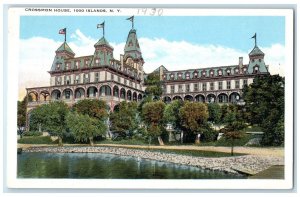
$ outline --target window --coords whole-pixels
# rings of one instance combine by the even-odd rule
[[[231,89],[231,81],[227,81],[227,89]]]
[[[190,74],[188,72],[186,75],[186,79],[190,79]]]
[[[79,61],[76,61],[75,64],[75,69],[78,69],[79,67]]]
[[[239,80],[236,80],[235,83],[235,89],[239,89],[240,87]]]
[[[214,90],[214,82],[210,82],[210,90]]]
[[[119,75],[118,77],[118,81],[120,84],[121,79]]]
[[[178,85],[178,92],[182,92],[182,90],[183,92],[182,85]]]
[[[114,80],[114,74],[111,74],[111,80],[115,81]]]
[[[180,73],[178,73],[178,79],[181,79],[182,78],[182,74]]]
[[[218,83],[218,89],[221,90],[223,89],[223,83],[224,82],[220,81]]]
[[[80,75],[76,75],[75,80],[75,84],[79,84],[80,82]]]
[[[196,82],[194,85],[194,91],[198,91],[198,84]]]
[[[230,75],[231,71],[229,69],[226,71],[228,76]]]
[[[132,87],[133,87],[132,82],[133,81],[129,81],[129,86]]]
[[[258,73],[259,69],[257,65],[256,67],[255,65],[253,73],[256,73],[254,74]]]
[[[127,85],[127,81],[128,80],[124,79],[124,84]]]
[[[210,74],[210,76],[213,77],[214,75],[214,73],[211,69]]]
[[[204,77],[206,76],[206,72],[204,70],[202,73],[203,78]]]
[[[69,85],[70,83],[70,76],[65,76],[64,79],[64,84]]]
[[[89,83],[89,74],[84,74],[84,81],[85,83]]]
[[[171,85],[171,92],[172,94],[175,93],[175,89],[174,85]]]
[[[188,84],[186,84],[185,89],[186,87],[186,92],[190,92],[190,85]]]
[[[98,58],[96,60],[95,58],[95,63],[97,66],[100,62],[100,59]]]
[[[56,70],[60,70],[61,66],[60,68],[60,64],[57,64],[56,66]]]
[[[235,70],[235,74],[238,74],[239,73],[239,69],[237,67]]]
[[[163,79],[166,80],[166,75],[163,75]]]
[[[95,77],[94,81],[97,82],[99,81],[99,73],[97,71],[94,75],[94,79]]]
[[[66,63],[66,70],[69,70],[70,68],[70,63]]]
[[[61,85],[61,77],[56,77],[56,85]]]
[[[249,80],[245,79],[243,81],[243,86],[244,88],[247,84],[248,86],[248,81]]]
[[[192,77],[197,78],[198,76],[198,72],[196,70],[194,73],[194,76]]]
[[[174,75],[173,72],[170,76],[171,79],[174,80]]]
[[[205,91],[207,90],[207,85],[208,84],[204,83],[203,84],[202,90]]]
[[[71,96],[70,90],[66,90],[65,95],[65,99],[70,99],[70,94]]]
[[[222,76],[222,70],[219,70],[218,73],[219,76]]]

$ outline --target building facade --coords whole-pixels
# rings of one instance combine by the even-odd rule
[[[144,78],[146,75],[143,70],[144,61],[142,55],[136,32],[132,25],[132,29],[129,31],[124,49],[124,54],[120,55],[120,60],[114,59],[113,53],[114,49],[105,38],[104,35],[94,46],[95,50],[93,55],[77,57],[66,41],[62,43],[55,52],[55,56],[50,71],[50,86],[42,87],[27,88],[27,98],[29,98],[27,108],[27,115],[34,108],[39,105],[47,103],[50,101],[61,100],[65,102],[70,106],[82,99],[100,99],[105,101],[111,110],[119,103],[123,101],[141,101],[144,95]],[[167,103],[177,99],[199,102],[236,103],[241,102],[242,89],[244,85],[252,84],[255,75],[264,75],[269,74],[268,67],[264,61],[264,54],[258,47],[255,40],[255,45],[253,49],[249,54],[249,63],[244,65],[242,56],[239,59],[238,64],[235,65],[185,70],[169,71],[163,66],[159,67],[157,70],[163,83],[163,92],[162,99]]]
[[[50,76],[50,86],[42,87],[27,88],[27,98],[31,98],[28,103],[27,110],[28,112],[38,105],[47,103],[50,101],[61,100],[65,101],[68,105],[72,105],[82,99],[101,99],[106,101],[111,110],[120,102],[125,101],[138,101],[142,100],[144,89],[143,83],[144,75],[143,66],[144,62],[137,37],[135,29],[130,29],[124,49],[124,54],[120,56],[119,60],[113,59],[113,48],[103,36],[94,46],[95,50],[93,55],[79,57],[75,57],[75,54],[65,41],[55,52],[53,63],[49,72]]]
[[[166,102],[170,102],[177,99],[199,102],[206,102],[210,103],[214,102],[221,103],[237,103],[241,101],[242,90],[244,86],[252,83],[255,76],[260,75],[269,75],[268,67],[264,61],[264,53],[260,50],[256,44],[249,54],[249,64],[243,64],[243,57],[239,57],[238,64],[234,65],[206,68],[184,70],[170,71],[163,67],[160,68],[161,78],[163,82],[163,100]]]

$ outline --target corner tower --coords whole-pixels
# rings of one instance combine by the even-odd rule
[[[256,39],[255,40],[255,45],[251,52],[249,54],[249,60],[248,73],[251,74],[269,73],[267,66],[265,65],[264,58],[265,54],[261,51],[257,45],[256,36],[256,32],[255,34],[252,38]]]
[[[52,64],[51,71],[53,71],[64,70],[65,64],[65,60],[76,57],[75,56],[75,54],[69,46],[66,41],[55,51],[56,54],[54,60]]]
[[[143,67],[144,61],[142,55],[136,32],[133,25],[133,16],[128,19],[132,22],[132,28],[129,32],[128,36],[127,37],[126,44],[124,48],[124,57],[123,59],[124,63],[137,70],[137,71],[139,78],[143,80]]]
[[[113,60],[113,51],[114,49],[105,38],[104,36],[94,45],[95,49],[94,56],[92,62],[92,66],[101,66],[110,65],[111,60]]]

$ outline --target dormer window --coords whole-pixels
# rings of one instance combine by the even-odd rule
[[[261,59],[259,59],[259,62],[261,62]]]
[[[88,60],[85,60],[85,65],[87,68],[88,64]]]
[[[56,66],[56,70],[60,70],[61,67],[60,64],[57,64]]]
[[[198,72],[196,70],[194,73],[194,76],[192,77],[197,78],[198,76]]]
[[[186,79],[190,79],[190,74],[188,72],[186,75]]]
[[[166,80],[166,75],[163,75],[163,79]]]
[[[173,72],[170,76],[170,77],[173,81],[174,78],[174,76]]]
[[[98,59],[95,59],[95,63],[98,64],[100,63],[100,59],[96,58]]]
[[[243,69],[244,74],[245,72],[246,74],[247,69],[245,66]]]
[[[254,59],[250,60],[253,62],[254,62]]]
[[[210,75],[211,77],[214,76],[214,72],[212,71],[210,71]]]
[[[254,72],[255,74],[259,72],[259,67],[256,65],[254,68],[253,74]]]
[[[236,75],[237,73],[238,75],[239,70],[237,67],[235,70]]]
[[[181,79],[182,78],[182,74],[180,72],[178,75],[178,79]]]
[[[218,73],[219,76],[222,76],[222,70],[219,70]]]
[[[202,73],[203,78],[204,77],[206,76],[206,72],[204,70]]]
[[[230,70],[228,68],[227,73],[228,77],[230,74]]]

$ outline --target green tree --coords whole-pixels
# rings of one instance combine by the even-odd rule
[[[96,118],[103,121],[107,119],[108,117],[108,108],[105,101],[102,100],[90,99],[79,100],[74,106],[73,104],[73,109],[77,112],[81,114],[90,116],[91,117]]]
[[[212,122],[214,124],[220,124],[221,120],[221,116],[222,114],[220,105],[216,103],[209,103],[208,106],[208,112],[209,114],[208,121]]]
[[[27,101],[27,97],[25,96],[22,101],[18,101],[17,112],[17,131],[21,138],[22,138],[23,133],[27,130],[25,129],[26,125],[26,113]]]
[[[184,104],[183,101],[179,100],[175,100],[170,103],[166,105],[164,112],[164,119],[166,123],[171,124],[174,129],[174,130],[178,131],[181,130],[181,122],[179,111],[180,109],[183,105]]]
[[[183,106],[183,107],[180,108],[179,113],[181,120],[182,127],[184,132],[184,137],[188,134],[196,135],[196,142],[199,142],[198,134],[203,134],[208,129],[209,125],[207,124],[207,120],[209,116],[207,107],[204,103],[199,103],[185,102]]]
[[[54,101],[56,102],[51,102],[48,104],[41,105],[34,109],[31,113],[30,117],[31,125],[36,129],[38,124],[42,125],[43,129],[44,129],[54,135],[58,136],[59,140],[59,146],[62,146],[63,135],[67,132],[66,116],[69,111],[67,104],[62,101]]]
[[[110,114],[111,130],[116,132],[121,136],[125,137],[128,134],[132,135],[133,132],[137,129],[138,125],[138,110],[137,112],[138,106],[136,102],[126,102],[124,101],[119,104],[118,110],[116,110]]]
[[[153,72],[149,74],[145,80],[145,85],[148,87],[145,89],[145,93],[147,96],[151,96],[159,98],[161,97],[163,90],[162,91],[162,86],[160,78],[159,72]]]
[[[165,123],[163,119],[165,104],[161,101],[158,101],[154,102],[149,102],[145,104],[144,105],[142,109],[142,118],[147,128],[148,134],[151,142],[152,137],[157,137],[160,144],[163,145],[163,142],[160,135],[161,135],[163,130],[164,130]]]
[[[238,120],[237,116],[238,116],[236,108],[231,108],[227,113],[224,119],[226,126],[221,130],[224,134],[224,137],[229,140],[231,141],[231,155],[233,155],[234,148],[235,144],[235,140],[243,137],[243,134],[241,130],[245,128],[246,126],[243,121]]]
[[[89,140],[91,146],[94,146],[93,137],[99,136],[105,134],[107,128],[103,121],[99,121],[98,119],[94,118],[91,117],[87,115],[79,114],[76,112],[69,112],[66,119],[67,125],[74,137],[76,141],[86,142]]]
[[[282,145],[284,141],[284,134],[279,134],[278,131],[281,130],[279,122],[283,121],[284,113],[284,88],[285,82],[284,78],[278,75],[271,75],[267,76],[261,76],[255,77],[253,83],[243,89],[243,97],[245,101],[245,107],[247,115],[247,120],[252,124],[257,124],[262,127],[263,132],[264,132],[263,136],[262,145]]]

